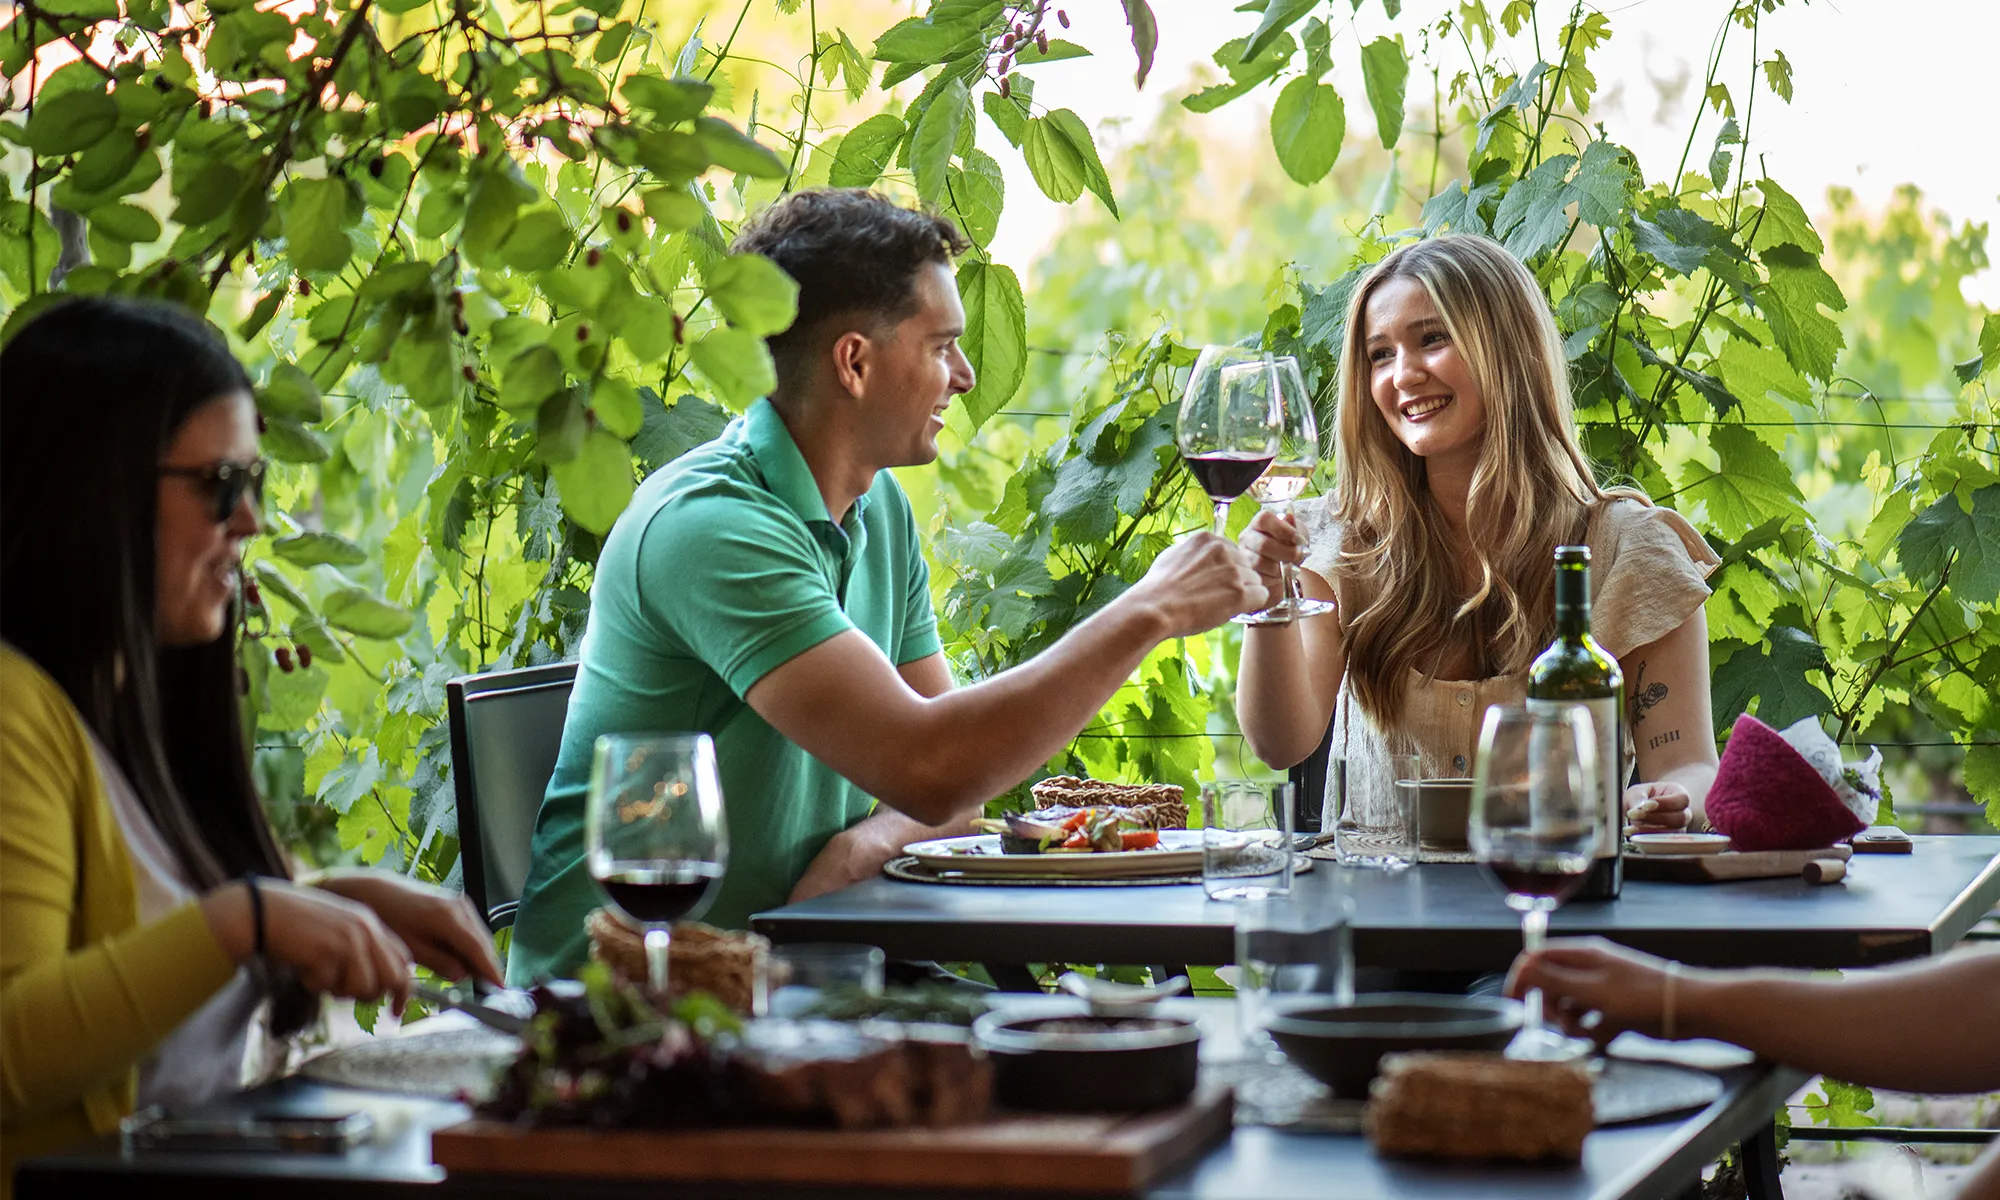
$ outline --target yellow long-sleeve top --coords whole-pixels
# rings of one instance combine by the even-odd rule
[[[134,1102],[137,1065],[151,1049],[230,980],[237,966],[224,952],[198,906],[191,903],[148,925],[139,924],[133,871],[120,827],[107,798],[81,717],[58,685],[29,658],[0,643],[0,1198],[9,1194],[17,1161],[114,1130]]]

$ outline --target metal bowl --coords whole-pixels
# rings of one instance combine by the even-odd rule
[[[978,1017],[973,1026],[974,1039],[987,1050],[995,1070],[995,1098],[1003,1106],[1017,1110],[1071,1112],[1131,1112],[1152,1110],[1180,1103],[1194,1091],[1197,1076],[1200,1030],[1192,1019],[1159,1015],[1106,1017],[1079,1013],[1010,1017],[1003,1011]]]
[[[1364,1099],[1384,1054],[1412,1050],[1496,1050],[1505,1047],[1523,1021],[1520,1003],[1496,997],[1384,993],[1362,996],[1346,1006],[1296,1001],[1283,1005],[1266,1026],[1288,1058],[1343,1098]]]

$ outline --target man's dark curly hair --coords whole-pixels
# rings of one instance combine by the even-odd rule
[[[971,245],[954,224],[944,217],[904,207],[884,196],[864,189],[815,189],[792,194],[746,223],[731,248],[736,252],[756,252],[773,260],[799,284],[797,316],[788,329],[768,339],[782,385],[802,380],[810,368],[809,357],[823,342],[829,320],[844,319],[874,327],[897,324],[913,313],[916,272],[927,263],[948,263]]]

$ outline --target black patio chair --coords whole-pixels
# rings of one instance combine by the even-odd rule
[[[529,868],[532,836],[541,803],[557,759],[577,664],[562,663],[461,677],[446,683],[452,762],[465,891],[494,931],[512,924]]]

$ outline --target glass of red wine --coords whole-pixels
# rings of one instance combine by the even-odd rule
[[[1215,533],[1225,535],[1229,505],[1255,482],[1278,454],[1282,442],[1283,414],[1279,377],[1272,356],[1263,351],[1226,346],[1208,346],[1199,354],[1177,416],[1177,444],[1187,466],[1215,504]]]
[[[1297,360],[1289,355],[1271,359],[1281,415],[1281,447],[1268,468],[1248,487],[1252,496],[1262,506],[1283,515],[1290,514],[1292,503],[1303,494],[1320,462],[1319,437],[1311,394],[1307,389]],[[1296,619],[1335,611],[1335,604],[1305,597],[1299,591],[1296,568],[1287,562],[1283,570],[1285,597],[1270,608],[1232,618],[1242,624],[1287,624]]]
[[[1595,741],[1588,711],[1581,705],[1531,701],[1528,707],[1491,706],[1485,713],[1477,753],[1468,830],[1469,843],[1477,859],[1506,891],[1506,905],[1522,914],[1524,949],[1532,953],[1543,945],[1550,913],[1576,893],[1589,874],[1595,849]],[[1524,1025],[1505,1051],[1510,1058],[1561,1061],[1589,1054],[1592,1045],[1544,1025],[1541,994],[1537,989],[1524,996]]]
[[[642,930],[648,969],[648,985],[657,1003],[666,1002],[672,922],[699,913],[719,886],[726,868],[728,847],[721,786],[713,743],[707,734],[627,734],[603,735],[597,740],[586,815],[586,859],[590,873],[627,923]]]

